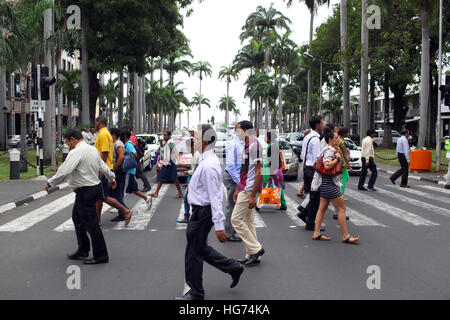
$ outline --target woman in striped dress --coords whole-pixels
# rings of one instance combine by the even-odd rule
[[[326,211],[330,203],[330,202],[335,206],[338,216],[338,223],[339,223],[342,235],[342,242],[347,243],[354,243],[360,240],[360,237],[351,237],[347,230],[345,214],[346,208],[343,196],[341,191],[340,174],[332,176],[323,175],[318,172],[315,172],[311,188],[311,190],[316,191],[320,188],[320,206],[316,216],[315,229],[313,236],[313,240],[323,240],[328,241],[332,239],[320,234],[320,228]],[[323,158],[323,163],[326,170],[334,168],[341,159],[339,152],[337,150],[339,140],[338,139],[338,134],[325,127],[324,132],[324,137],[327,145],[322,152]]]

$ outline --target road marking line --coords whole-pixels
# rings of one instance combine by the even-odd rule
[[[54,214],[60,211],[74,203],[75,199],[75,193],[71,193],[54,201],[42,207],[40,207],[0,227],[0,231],[12,232],[16,232],[23,231],[44,220]]]
[[[450,211],[449,209],[445,209],[437,206],[420,201],[411,197],[409,197],[396,193],[379,188],[378,189],[379,193],[384,194],[400,201],[408,203],[416,206],[423,209],[427,212],[432,212],[448,217],[450,217]]]
[[[177,220],[181,220],[184,219],[184,200],[183,203],[181,205],[179,213]],[[176,230],[183,230],[187,229],[187,224],[185,223],[176,223]]]
[[[152,206],[150,210],[147,210],[147,206],[146,202],[142,199],[138,200],[136,204],[132,207],[133,215],[129,224],[126,228],[124,221],[118,223],[112,228],[115,230],[145,230],[149,223],[159,206],[170,185],[168,184],[163,184],[159,192],[158,197],[152,200]]]
[[[285,197],[287,201],[288,210],[285,211],[286,215],[291,219],[296,226],[303,227],[306,225],[301,219],[297,217],[297,213],[298,211],[297,209],[298,205],[296,201],[285,193]]]
[[[435,226],[440,224],[433,222],[407,211],[400,208],[395,207],[371,197],[360,193],[361,191],[357,192],[350,189],[346,189],[346,192],[350,197],[362,202],[367,205],[370,205],[381,211],[391,215],[404,221],[412,224],[416,226]]]
[[[401,188],[401,192],[402,191],[419,196],[423,197],[428,199],[435,200],[449,204],[450,204],[450,199],[448,196],[444,196],[444,197],[432,194],[426,193],[426,192],[411,188]],[[388,187],[393,188],[393,186],[389,185],[385,185]]]
[[[61,232],[70,231],[74,231],[75,229],[72,219],[72,218],[69,219],[64,222],[64,223],[54,229],[54,231]],[[104,203],[102,209],[101,215],[103,216],[103,214],[111,208],[108,204]]]
[[[350,209],[347,205],[346,210],[346,215],[350,217],[348,221],[353,224],[357,226],[372,226],[387,227],[387,226],[371,218],[366,216],[351,208]],[[335,207],[331,204],[330,205],[334,214],[337,214]]]
[[[450,194],[450,189],[445,189],[441,187],[437,187],[424,185],[417,185],[417,187],[439,192],[446,194]],[[416,187],[415,185],[414,187]]]

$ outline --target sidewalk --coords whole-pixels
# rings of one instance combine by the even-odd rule
[[[38,178],[31,180],[26,180],[8,181],[0,182],[0,214],[7,211],[14,209],[16,207],[40,198],[42,198],[55,191],[60,190],[67,187],[66,183],[51,189],[48,194],[45,190],[45,187],[47,179]]]
[[[447,173],[428,172],[416,173],[412,173],[410,170],[409,177],[411,179],[412,179],[430,182],[442,185],[446,184],[445,183],[446,175]],[[376,163],[378,170],[385,173],[392,174],[397,171],[400,167],[400,166],[391,165],[382,163]]]

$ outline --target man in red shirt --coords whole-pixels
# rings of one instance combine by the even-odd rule
[[[144,184],[144,188],[140,191],[144,193],[147,192],[151,190],[151,186],[145,174],[140,161],[138,161],[138,166],[136,169],[136,177],[141,179]],[[124,125],[121,129],[126,129],[130,131],[131,135],[130,140],[133,144],[135,147],[137,151],[138,147],[138,140],[132,129],[130,125]]]

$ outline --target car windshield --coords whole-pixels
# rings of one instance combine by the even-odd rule
[[[175,144],[177,149],[180,154],[190,153],[190,149],[189,151],[188,145],[190,145],[190,140],[192,140],[192,138],[189,138],[185,139],[179,139],[175,140]]]
[[[137,137],[145,140],[147,144],[157,144],[156,138],[153,136],[142,136],[138,135]]]
[[[280,149],[285,150],[290,150],[291,148],[289,144],[288,144],[286,140],[282,139],[277,139],[277,140],[279,143]]]
[[[347,149],[352,150],[358,150],[358,148],[356,144],[351,140],[350,139],[346,139],[344,140],[346,145]]]

